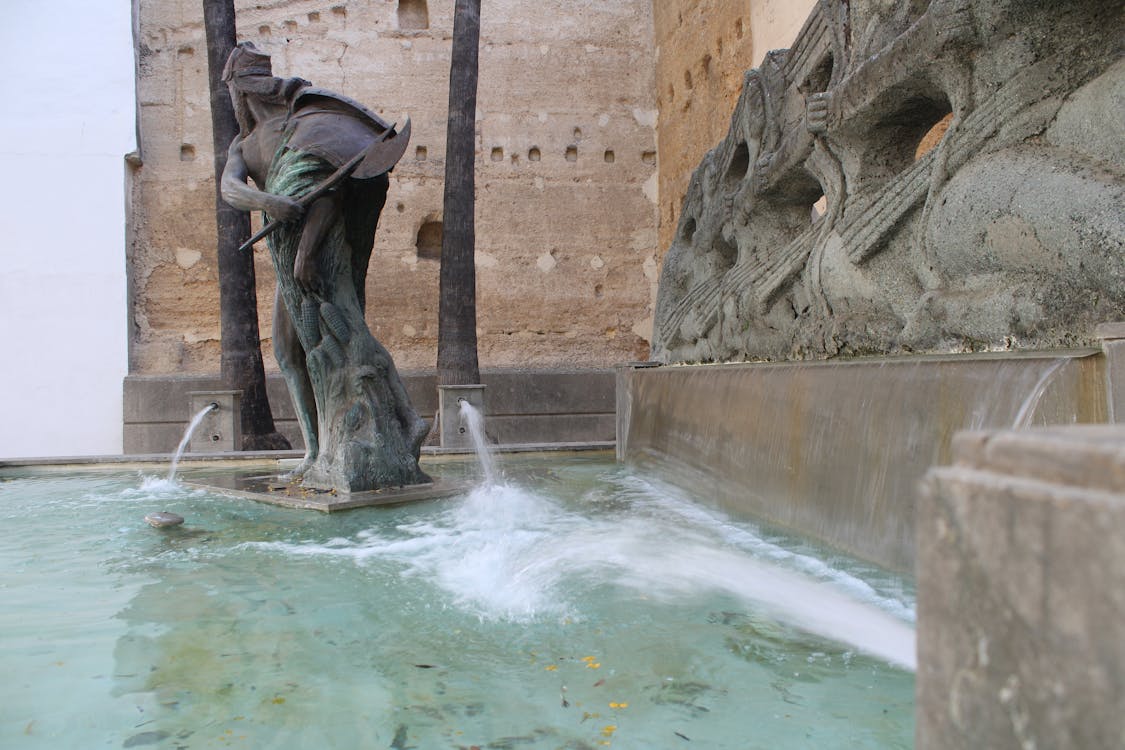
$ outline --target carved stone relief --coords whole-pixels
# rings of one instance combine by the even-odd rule
[[[1121,42],[1125,5],[1104,0],[914,0],[895,4],[876,0],[820,0],[791,49],[769,53],[760,68],[749,71],[727,137],[703,159],[692,179],[674,241],[665,259],[657,301],[653,357],[665,361],[813,358],[899,352],[1063,347],[1087,343],[1096,323],[1125,318],[1125,68]]]

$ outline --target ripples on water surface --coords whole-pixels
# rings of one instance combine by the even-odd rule
[[[7,747],[298,748],[681,748],[909,748],[913,737],[913,674],[897,665],[913,660],[913,590],[910,582],[711,511],[669,488],[602,459],[504,460],[507,479],[459,498],[394,508],[357,510],[329,516],[219,497],[135,474],[0,475],[0,660],[6,672],[0,691],[0,746]],[[162,532],[146,526],[143,515],[158,509],[187,518],[185,526]]]

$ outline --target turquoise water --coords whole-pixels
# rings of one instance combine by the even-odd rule
[[[909,748],[913,740],[913,673],[892,663],[912,659],[912,583],[712,511],[663,485],[602,459],[504,460],[502,482],[450,500],[329,515],[286,509],[189,490],[134,473],[0,474],[0,665],[0,746],[7,748],[529,748],[763,748]],[[175,530],[152,530],[142,516],[157,509],[180,513],[188,522]],[[446,474],[472,470],[445,463],[429,469]]]

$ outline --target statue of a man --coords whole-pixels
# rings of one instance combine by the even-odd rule
[[[305,197],[358,155],[386,150],[394,161],[405,148],[390,125],[358,103],[298,78],[274,78],[269,57],[245,41],[232,50],[224,71],[241,130],[231,145],[221,183],[222,198],[238,209],[264,211],[265,219],[283,222],[267,239],[277,277],[273,335],[275,354],[290,391],[306,445],[306,456],[294,474],[311,488],[362,491],[429,481],[416,462],[429,425],[414,411],[389,354],[370,333],[364,318],[364,284],[375,231],[390,182],[385,172],[366,179],[348,178],[311,201]]]

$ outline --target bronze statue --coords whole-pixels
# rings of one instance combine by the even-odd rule
[[[224,71],[240,126],[240,134],[231,144],[221,186],[223,199],[239,209],[264,211],[271,256],[277,276],[273,337],[275,354],[290,391],[306,445],[306,456],[294,474],[307,487],[353,492],[429,482],[417,463],[429,425],[416,414],[390,356],[366,326],[364,284],[375,232],[389,185],[387,174],[405,150],[409,135],[409,121],[400,132],[357,102],[299,79],[273,77],[269,56],[244,41],[232,51]]]

